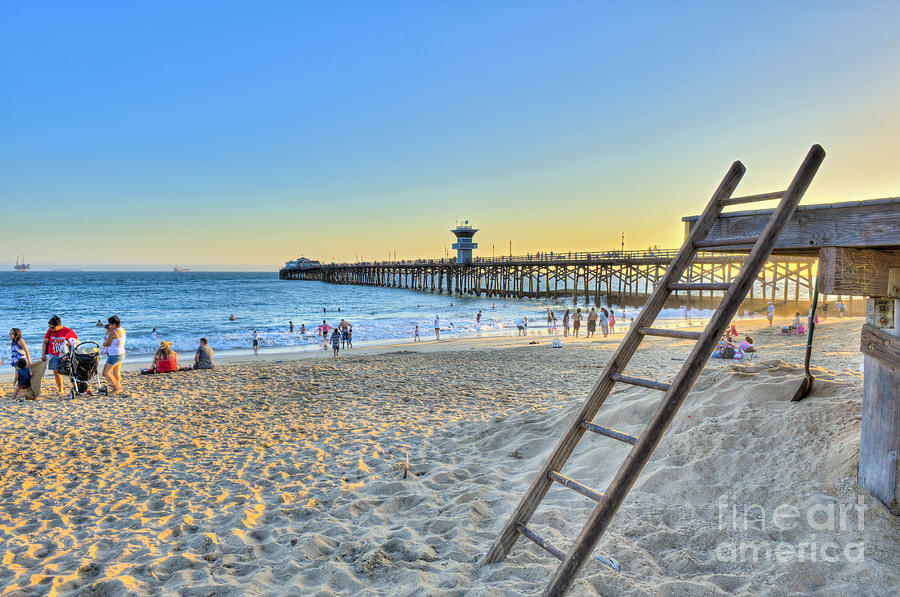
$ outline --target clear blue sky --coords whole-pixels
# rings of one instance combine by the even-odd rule
[[[0,95],[0,194],[7,231],[0,240],[0,263],[10,263],[23,251],[35,266],[82,264],[147,266],[260,264],[272,266],[301,253],[320,259],[438,256],[453,239],[448,231],[459,215],[480,227],[481,254],[505,252],[511,239],[515,251],[598,249],[616,246],[622,230],[633,248],[677,245],[681,238],[680,216],[699,211],[733,159],[741,159],[749,168],[743,192],[783,189],[810,144],[821,143],[829,154],[809,197],[812,202],[900,195],[900,67],[900,2],[681,3],[379,2],[374,3],[98,2],[58,3],[0,1],[0,45],[3,91]],[[73,254],[59,228],[100,242],[93,254]]]

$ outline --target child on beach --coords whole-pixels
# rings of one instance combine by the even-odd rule
[[[341,334],[339,328],[335,328],[332,334],[331,341],[333,352],[333,356],[337,358],[341,345]]]
[[[419,326],[417,325],[415,326],[414,335],[414,342],[418,342],[421,341],[420,334]]]
[[[611,309],[609,313],[609,319],[608,324],[609,328],[609,332],[613,334],[615,333],[615,325],[616,319],[614,313],[615,312]]]
[[[12,398],[16,398],[20,393],[27,398],[35,398],[31,386],[32,377],[30,368],[29,370],[25,358],[19,358],[16,363],[16,368],[14,375],[15,389]]]
[[[557,326],[557,319],[555,315],[554,315],[552,319],[552,332],[555,336],[556,335],[558,331]]]
[[[567,309],[563,317],[563,331],[564,337],[568,337],[569,331],[570,311],[571,310]]]
[[[745,336],[744,342],[743,340],[738,347],[734,356],[734,360],[741,360],[745,355],[749,355],[757,351],[753,345],[753,339],[749,336]]]

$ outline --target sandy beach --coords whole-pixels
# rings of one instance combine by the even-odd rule
[[[126,396],[0,402],[3,470],[0,479],[0,595],[519,595],[540,592],[558,562],[522,538],[504,563],[482,567],[479,562],[621,339],[567,340],[561,349],[552,349],[548,335],[522,337],[497,337],[354,349],[334,359],[324,352],[219,363],[215,370],[146,376],[125,372]],[[856,485],[862,388],[858,343],[860,318],[820,324],[812,360],[817,381],[810,399],[789,403],[801,380],[805,336],[780,336],[760,321],[749,324],[760,353],[750,362],[711,361],[598,548],[622,562],[618,574],[596,562],[587,565],[572,594],[635,595],[889,595],[900,586],[900,521]],[[554,487],[532,522],[547,538],[565,550],[594,504],[570,490]],[[628,446],[593,436],[580,444],[564,473],[602,491],[625,456]],[[637,435],[660,399],[659,392],[626,386],[615,391],[596,421]],[[676,373],[692,342],[666,339],[646,339],[627,372],[665,382]],[[739,554],[741,542],[764,546],[792,545],[793,556]],[[795,529],[776,524],[772,513],[786,505],[800,512]]]

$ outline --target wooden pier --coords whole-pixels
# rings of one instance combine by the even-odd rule
[[[280,270],[279,277],[285,280],[316,280],[330,283],[401,288],[430,292],[504,299],[509,298],[536,298],[572,300],[576,304],[600,304],[602,296],[607,304],[626,305],[641,304],[651,293],[664,274],[674,255],[675,250],[650,250],[646,251],[628,251],[553,253],[475,259],[470,263],[458,263],[454,260],[426,260],[322,264],[315,267],[286,267]],[[763,269],[745,301],[744,309],[757,310],[773,301],[779,309],[806,303],[810,297],[815,275],[815,257],[786,255],[772,258]],[[705,306],[719,304],[724,291],[716,287],[730,282],[736,277],[746,256],[742,253],[706,253],[696,257],[681,279],[685,283],[709,284],[708,289],[675,291],[669,302],[670,306]]]

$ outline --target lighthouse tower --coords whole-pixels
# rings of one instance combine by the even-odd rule
[[[457,250],[457,263],[472,263],[472,251],[478,247],[477,243],[474,243],[472,239],[479,230],[473,228],[466,219],[464,224],[450,231],[457,236],[457,242],[452,244],[452,248]]]

